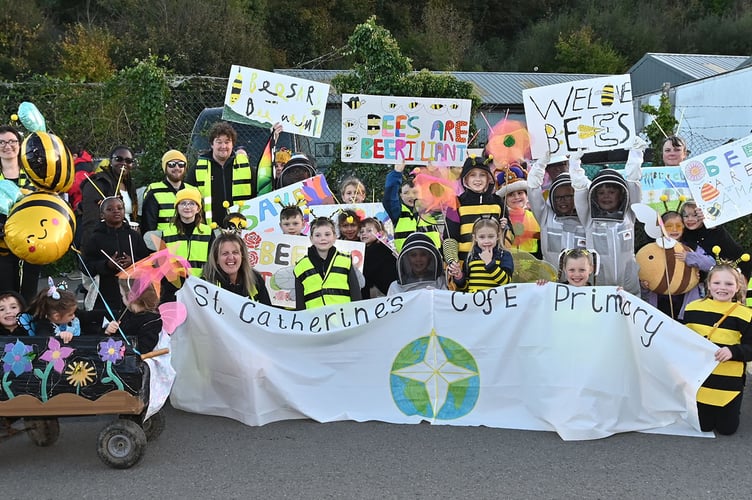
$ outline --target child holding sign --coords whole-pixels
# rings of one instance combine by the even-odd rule
[[[583,151],[570,154],[570,173],[575,193],[575,205],[579,219],[585,230],[587,248],[592,248],[598,253],[600,260],[599,285],[621,286],[629,293],[639,296],[640,288],[634,249],[634,229],[636,217],[630,206],[641,201],[641,187],[640,183],[643,154],[646,144],[642,139],[636,136],[634,146],[630,150],[623,177],[618,171],[606,168],[597,173],[588,189],[588,180],[580,161]]]

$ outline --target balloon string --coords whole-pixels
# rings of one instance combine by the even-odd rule
[[[97,286],[97,294],[101,300],[106,310],[114,321],[116,316],[102,294],[91,273],[88,267],[85,263],[81,255],[81,252],[73,245],[71,245],[71,249],[75,252],[83,268],[87,275],[92,281],[92,286]],[[118,324],[118,331],[126,344],[131,347],[136,354],[140,355],[141,353],[136,348],[135,349]]]

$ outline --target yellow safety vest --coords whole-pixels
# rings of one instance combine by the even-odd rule
[[[310,309],[328,305],[346,303],[351,302],[348,278],[352,264],[351,258],[348,254],[337,251],[331,261],[323,277],[314,267],[309,257],[304,257],[295,265],[294,272],[295,277],[300,280],[303,285],[305,308]]]
[[[175,209],[176,193],[172,187],[163,180],[149,184],[143,196],[152,193],[158,205],[157,225],[156,230],[164,231],[170,225],[175,213]],[[184,183],[184,188],[192,188],[194,187]]]
[[[227,200],[232,206],[240,201],[247,201],[256,195],[256,186],[253,180],[253,172],[247,155],[236,155],[233,160],[232,171],[232,200]],[[212,198],[211,159],[207,158],[199,158],[195,167],[196,188],[201,192],[203,199],[203,203],[207,224],[211,225],[212,221]]]
[[[436,221],[431,215],[427,214],[421,216],[415,213],[402,202],[400,216],[394,228],[394,242],[396,250],[400,252],[407,236],[415,232],[421,232],[426,234],[434,243],[439,249],[441,244],[440,235],[436,225]]]
[[[207,262],[209,251],[209,244],[212,234],[211,228],[206,224],[197,224],[191,236],[179,235],[175,225],[171,224],[163,231],[163,240],[170,251],[177,255],[185,258],[191,265],[191,274],[195,276],[201,275],[203,265]]]

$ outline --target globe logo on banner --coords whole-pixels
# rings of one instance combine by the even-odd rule
[[[429,336],[419,338],[406,345],[398,354],[394,360],[390,374],[390,386],[393,398],[400,411],[409,416],[418,415],[431,419],[449,420],[459,418],[470,413],[478,400],[480,385],[477,363],[471,354],[458,343],[448,338],[439,336],[432,330]]]

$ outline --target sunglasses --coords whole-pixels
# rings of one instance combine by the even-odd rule
[[[186,162],[181,160],[171,160],[166,163],[167,167],[172,168],[185,168],[186,166]]]
[[[110,159],[115,163],[124,163],[128,165],[136,164],[136,160],[133,158],[128,158],[120,156],[114,156]]]

